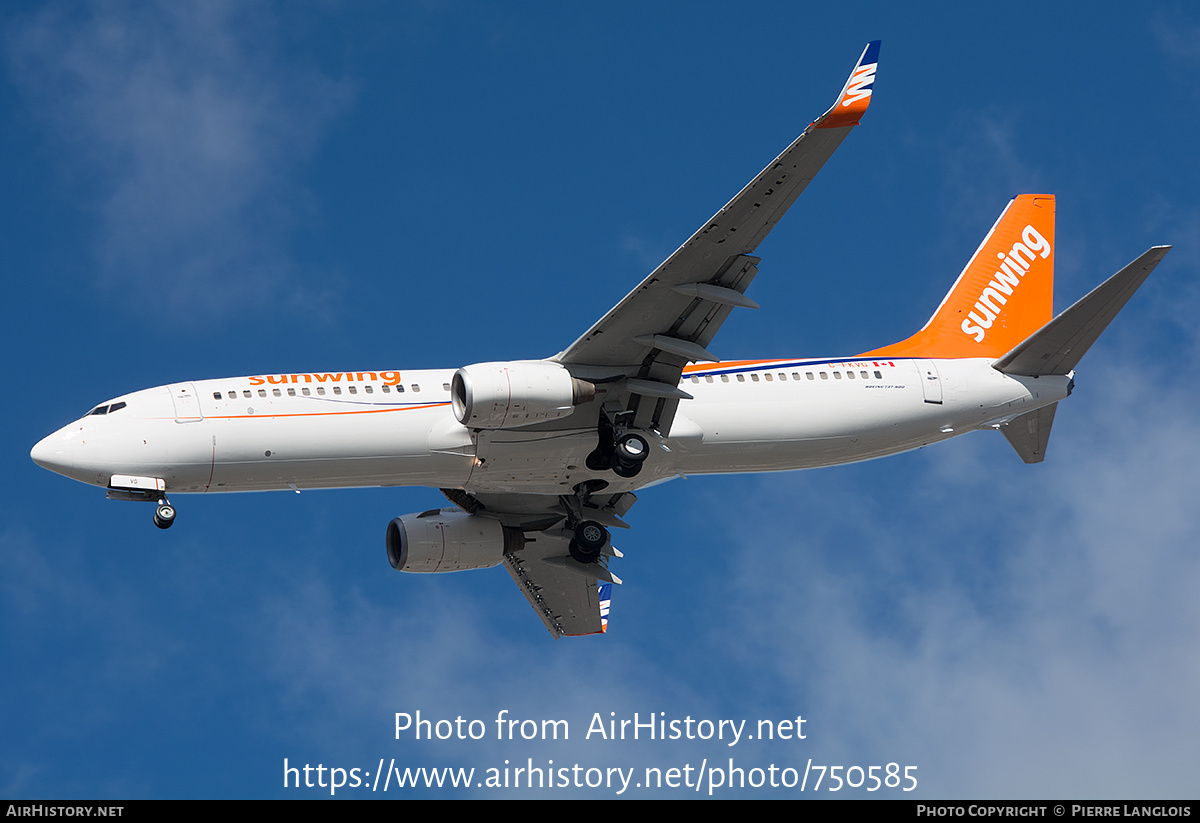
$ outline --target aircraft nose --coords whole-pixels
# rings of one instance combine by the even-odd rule
[[[42,439],[31,449],[30,456],[36,464],[51,471],[62,474],[66,474],[72,466],[69,453],[61,433],[57,432]]]
[[[52,459],[53,450],[48,437],[41,440],[33,446],[30,453],[31,459],[38,465],[44,468],[49,468],[48,462]]]

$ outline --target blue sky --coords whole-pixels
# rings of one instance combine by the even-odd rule
[[[852,14],[760,3],[619,4],[208,4],[23,5],[0,13],[5,319],[1,332],[12,396],[6,413],[0,555],[0,797],[328,797],[328,790],[283,789],[283,762],[374,770],[381,757],[408,766],[566,765],[670,768],[734,758],[737,766],[917,765],[918,789],[907,797],[1193,797],[1200,750],[1200,560],[1197,291],[1200,15],[1188,4],[955,6],[860,3]],[[502,569],[448,576],[397,575],[386,563],[382,533],[391,517],[444,504],[436,490],[398,489],[177,498],[179,521],[169,533],[152,528],[149,511],[36,468],[27,456],[35,441],[110,396],[184,379],[315,370],[454,367],[480,361],[549,356],[572,342],[832,102],[865,41],[884,41],[871,111],[768,239],[751,295],[764,308],[732,316],[713,346],[725,358],[847,355],[903,339],[926,320],[1007,200],[1021,191],[1057,194],[1057,307],[1064,307],[1153,244],[1176,247],[1081,365],[1075,395],[1060,407],[1045,464],[1025,467],[999,435],[982,433],[888,460],[809,473],[686,479],[646,491],[632,512],[607,636],[553,642]],[[807,718],[803,742],[584,741],[592,713],[741,720]],[[567,719],[569,742],[395,740],[393,714],[420,710],[423,717]],[[609,788],[470,792],[467,796],[613,796]],[[793,790],[747,789],[720,796],[798,796]]]

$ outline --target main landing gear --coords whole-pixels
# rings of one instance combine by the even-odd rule
[[[176,515],[176,509],[164,498],[159,498],[154,514],[153,519],[155,526],[161,529],[168,529],[173,525]]]
[[[636,476],[641,470],[643,464],[649,453],[649,445],[646,439],[640,435],[632,432],[628,432],[616,438],[611,459],[611,468],[619,477],[630,478]]]
[[[642,435],[627,427],[632,412],[623,412],[615,413],[607,412],[602,414],[598,430],[599,441],[597,447],[587,457],[586,466],[593,471],[601,471],[610,469],[621,478],[631,478],[639,474],[650,451],[649,443]]]
[[[577,484],[574,488],[574,494],[560,497],[563,509],[567,517],[566,529],[572,536],[569,542],[569,554],[576,562],[586,565],[595,563],[606,550],[612,551],[610,547],[611,536],[607,527],[597,520],[588,516],[593,512],[599,512],[601,508],[591,506],[590,501],[593,494],[602,490],[609,485],[607,481],[600,479],[593,479]]]
[[[579,523],[575,528],[574,537],[569,544],[570,555],[577,561],[584,564],[595,562],[610,540],[610,535],[606,527],[595,521],[587,520]]]

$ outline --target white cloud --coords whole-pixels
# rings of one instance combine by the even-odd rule
[[[16,22],[7,41],[8,58],[18,86],[54,136],[55,160],[95,209],[97,220],[95,247],[104,286],[121,299],[167,309],[185,307],[193,315],[281,293],[297,275],[282,252],[285,238],[302,214],[305,193],[294,184],[295,169],[314,151],[330,119],[348,100],[347,88],[283,52],[272,31],[276,24],[261,7],[236,3],[105,4],[45,9]]]
[[[1192,410],[1200,396],[1141,369],[1100,366],[1089,371],[1089,398],[1062,404],[1046,464],[1028,468],[1011,459],[980,472],[981,462],[952,454],[977,443],[950,443],[903,461],[910,476],[893,479],[888,504],[870,503],[878,475],[861,488],[856,474],[831,483],[803,474],[774,484],[771,493],[798,501],[792,520],[816,524],[808,535],[779,529],[741,536],[739,598],[754,605],[761,626],[749,655],[775,661],[772,675],[814,709],[814,730],[846,758],[895,760],[919,765],[925,796],[1062,796],[1113,797],[1186,796],[1195,782],[1188,765],[1200,758],[1200,711],[1193,696],[1200,671],[1200,558],[1200,519],[1194,504],[1200,454]],[[785,546],[767,561],[761,545]]]
[[[1151,23],[1150,28],[1161,50],[1174,62],[1188,66],[1200,61],[1200,26],[1191,21],[1184,20],[1178,9],[1171,12],[1158,12]]]
[[[964,121],[938,137],[938,151],[945,168],[941,178],[945,190],[946,214],[954,221],[980,232],[980,238],[1007,203],[996,200],[996,192],[1016,193],[1042,191],[1046,188],[1043,174],[1038,167],[1022,155],[1022,147],[1027,147],[1027,141],[1022,140],[1023,113],[992,110],[982,113],[964,113]]]

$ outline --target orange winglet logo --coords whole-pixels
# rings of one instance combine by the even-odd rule
[[[837,101],[833,107],[814,123],[816,128],[828,128],[849,127],[858,125],[869,104],[876,72],[880,41],[873,41],[868,43]]]

